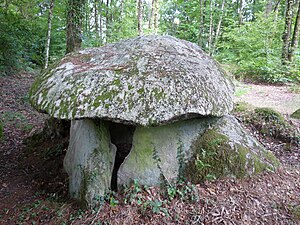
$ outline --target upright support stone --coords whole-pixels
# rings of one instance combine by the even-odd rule
[[[181,121],[171,124],[165,125],[158,127],[151,127],[149,128],[140,126],[136,128],[133,138],[133,148],[121,166],[118,173],[118,184],[122,185],[130,183],[130,181],[135,179],[144,185],[159,185],[162,180],[160,179],[164,179],[168,182],[170,182],[179,176],[181,163],[185,163],[191,156],[191,152],[189,152],[194,139],[203,133],[211,122],[216,120],[216,118],[208,118],[203,120],[195,119]]]
[[[69,176],[69,191],[71,196],[79,200],[80,202],[89,206],[94,204],[96,198],[104,195],[106,191],[110,189],[111,178],[116,151],[116,147],[110,142],[110,136],[107,122],[85,119],[83,120],[73,120],[71,124],[70,141],[68,150],[64,160],[64,166]]]

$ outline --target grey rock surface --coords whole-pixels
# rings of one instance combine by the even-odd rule
[[[234,177],[242,177],[249,176],[267,169],[271,170],[275,170],[278,165],[277,159],[258,142],[245,131],[234,117],[230,116],[225,116],[221,118],[201,118],[178,122],[158,127],[147,128],[143,127],[138,127],[135,132],[133,139],[133,148],[121,166],[118,173],[118,185],[127,184],[136,178],[142,185],[157,185],[162,182],[161,177],[169,182],[173,181],[178,178],[179,174],[184,177],[197,183],[209,173],[213,174],[217,177],[227,176]],[[211,169],[206,171],[205,168],[195,167],[198,159],[211,165]],[[219,136],[213,136],[211,140],[205,140],[201,139],[205,133],[212,130]],[[209,154],[216,156],[216,158],[211,158],[218,163],[210,162],[206,162]],[[207,144],[209,141],[216,142],[218,146],[213,147],[214,143]],[[223,143],[217,143],[221,136]],[[221,154],[227,156],[222,158]],[[207,137],[210,138],[210,132]],[[203,170],[206,174],[202,174]]]
[[[195,44],[169,36],[162,36],[153,35],[139,37],[100,47],[87,49],[67,55],[57,64],[39,77],[31,89],[31,104],[40,111],[45,112],[56,118],[63,119],[96,118],[108,119],[112,121],[145,126],[154,126],[185,118],[190,118],[201,115],[221,116],[229,113],[233,107],[232,97],[234,89],[232,84],[218,64],[206,54]]]
[[[90,205],[94,202],[96,198],[105,195],[105,192],[110,189],[110,185],[113,167],[116,151],[116,147],[110,143],[110,139],[107,122],[97,121],[89,119],[77,120],[72,121],[71,126],[69,146],[64,161],[64,167],[69,176],[69,192],[71,196],[77,199],[84,204]]]

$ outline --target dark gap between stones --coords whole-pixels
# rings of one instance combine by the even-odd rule
[[[113,170],[112,174],[111,183],[111,190],[116,191],[118,190],[118,186],[117,182],[118,176],[118,171],[121,165],[122,164],[129,153],[132,147],[132,145],[133,135],[136,128],[136,126],[116,123],[111,122],[109,128],[111,139],[111,141],[117,148]]]

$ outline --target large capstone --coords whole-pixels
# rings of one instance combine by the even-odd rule
[[[146,126],[152,126],[167,123],[185,118],[190,118],[200,116],[222,116],[229,113],[233,107],[232,97],[234,89],[232,84],[218,64],[206,54],[195,44],[169,36],[162,36],[153,35],[139,37],[100,47],[87,49],[66,55],[61,61],[39,77],[33,86],[31,92],[31,104],[40,111],[45,112],[56,118],[63,119],[98,118],[106,119],[116,122]]]

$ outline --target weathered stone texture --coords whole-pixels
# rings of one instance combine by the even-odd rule
[[[149,185],[158,185],[162,181],[161,178],[171,181],[178,178],[179,173],[186,178],[196,183],[203,179],[209,174],[218,177],[224,176],[237,177],[242,177],[249,176],[267,169],[274,170],[278,165],[278,160],[274,157],[272,153],[266,150],[242,128],[234,117],[230,116],[225,116],[222,118],[201,118],[185,121],[181,121],[171,124],[153,128],[138,127],[135,132],[133,139],[133,148],[119,169],[118,178],[119,185],[126,184],[136,179],[142,184]],[[210,169],[197,167],[197,160],[200,160],[210,166]],[[212,129],[215,135],[210,138]],[[208,136],[208,140],[202,137]]]
[[[69,54],[62,59],[60,63],[47,71],[37,80],[31,91],[31,102],[34,107],[49,114],[54,117],[62,119],[95,118],[100,118],[146,126],[153,126],[177,120],[183,117],[189,118],[198,115],[221,116],[230,112],[233,107],[232,95],[234,87],[217,63],[208,56],[195,44],[168,36],[162,36],[150,35],[127,40],[97,48],[92,48]]]
[[[89,119],[81,120],[72,121],[71,127],[69,147],[64,160],[64,167],[69,176],[69,191],[71,196],[79,200],[83,203],[87,203],[89,205],[94,202],[96,198],[104,195],[106,191],[110,189],[110,183],[116,151],[116,147],[110,143],[110,137],[107,123],[101,121],[97,121]]]

